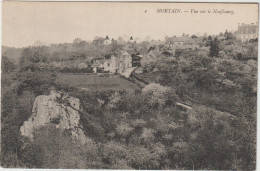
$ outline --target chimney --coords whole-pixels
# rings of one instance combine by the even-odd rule
[[[240,25],[240,23],[238,23],[238,28]]]
[[[242,27],[243,26],[246,24],[242,23]]]
[[[251,23],[251,25],[254,25],[254,23]]]

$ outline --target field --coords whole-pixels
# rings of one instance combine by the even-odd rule
[[[137,76],[143,79],[148,82],[152,83],[153,82],[158,83],[160,82],[161,74],[160,72],[155,72],[151,73],[140,73],[136,74]]]
[[[138,86],[131,82],[125,79],[124,79],[117,75],[113,75],[109,76],[105,75],[89,74],[74,74],[62,73],[58,73],[57,76],[57,82],[65,84],[69,84],[70,86],[89,90],[94,91],[114,90],[123,90],[132,91],[140,89]]]

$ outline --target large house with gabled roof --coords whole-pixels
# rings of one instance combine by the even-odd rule
[[[241,40],[243,42],[249,41],[249,40],[258,38],[258,23],[254,24],[256,23],[247,24],[241,23],[243,24],[238,23],[238,30],[234,33],[237,39]]]
[[[156,62],[158,58],[160,55],[160,54],[159,50],[155,49],[153,49],[149,51],[147,55],[144,55],[140,61],[141,65],[144,66],[147,64],[151,63],[152,62]]]
[[[195,50],[194,49],[199,47],[191,37],[189,37],[189,35],[184,34],[180,37],[175,37],[177,36],[171,37],[170,36],[167,40],[166,38],[165,44],[168,45],[169,49],[191,49]]]
[[[104,65],[104,71],[112,73],[120,73],[120,74],[126,71],[126,69],[131,68],[132,66],[132,58],[130,54],[125,51],[123,51],[116,55],[111,55],[110,59],[108,59],[104,60],[103,67]]]

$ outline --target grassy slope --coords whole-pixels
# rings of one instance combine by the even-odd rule
[[[94,91],[113,90],[138,90],[139,88],[138,86],[133,83],[118,76],[101,76],[94,74],[66,74],[60,73],[58,74],[57,75],[57,82],[70,85],[73,87],[81,88],[85,88]]]

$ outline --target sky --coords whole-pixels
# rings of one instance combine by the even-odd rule
[[[154,40],[163,40],[165,36],[179,36],[185,33],[190,35],[199,33],[202,34],[206,32],[208,35],[217,34],[226,30],[235,31],[240,23],[250,24],[258,22],[258,4],[252,4],[194,3],[137,3],[115,2],[24,2],[4,1],[2,5],[2,45],[14,47],[23,47],[33,45],[37,40],[48,44],[55,43],[70,43],[76,38],[80,38],[83,40],[92,40],[97,36],[105,37],[107,35],[111,38],[117,39],[120,36],[130,37],[144,39],[149,35]],[[182,13],[166,13],[170,11],[173,12],[175,9],[180,9]],[[233,11],[233,14],[227,13],[219,13],[222,11]],[[221,11],[214,14],[214,10]],[[200,13],[203,10],[207,11],[204,13]],[[198,13],[194,13],[197,9]],[[210,9],[211,13],[207,13]]]

